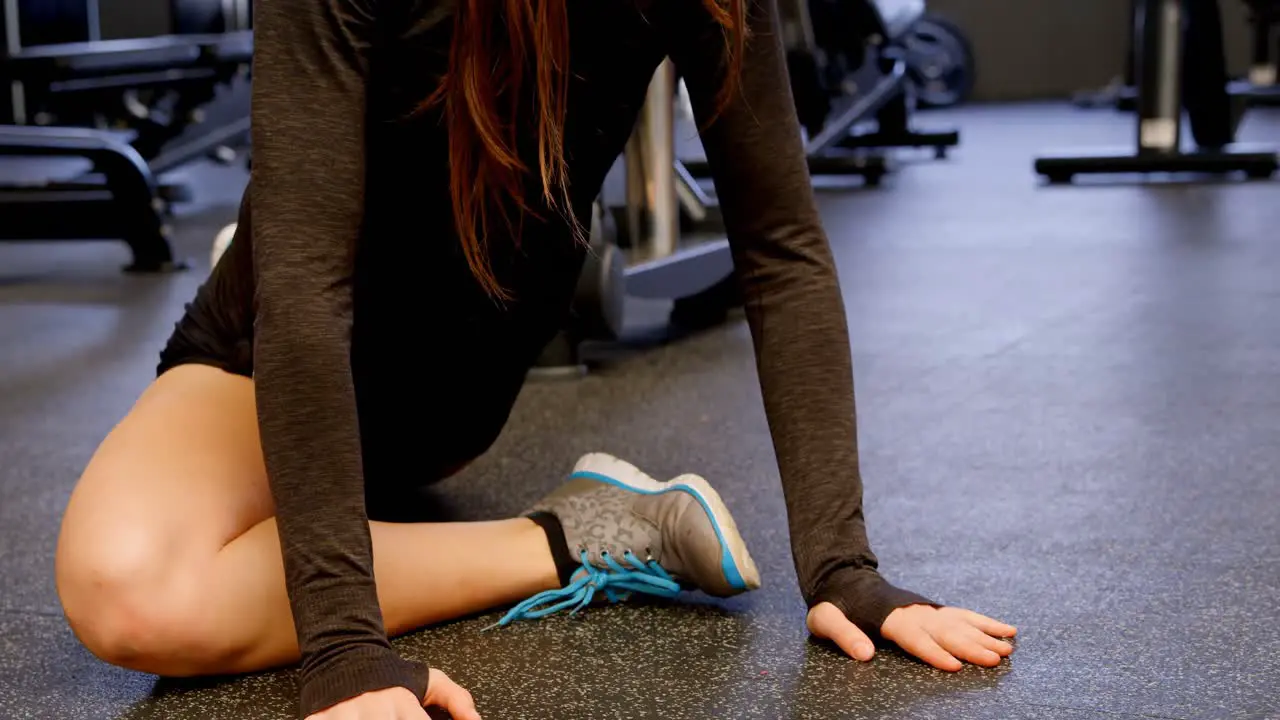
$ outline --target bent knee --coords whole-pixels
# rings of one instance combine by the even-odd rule
[[[201,606],[200,571],[198,563],[179,563],[162,538],[136,528],[121,528],[117,534],[98,538],[96,542],[78,538],[68,539],[66,530],[58,550],[56,578],[59,595],[69,626],[89,651],[106,662],[131,669],[163,675],[184,675],[197,671],[201,665],[212,663],[224,653],[221,644]]]

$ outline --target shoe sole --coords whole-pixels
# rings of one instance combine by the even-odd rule
[[[600,482],[641,494],[655,495],[670,492],[687,492],[697,500],[710,518],[722,551],[721,568],[727,583],[739,593],[758,589],[761,585],[760,575],[731,514],[717,491],[701,475],[685,474],[667,482],[658,481],[624,460],[603,454],[592,454],[582,459],[578,466],[589,465],[591,470],[576,469],[569,478]]]

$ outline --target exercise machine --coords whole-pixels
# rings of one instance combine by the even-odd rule
[[[1277,169],[1280,156],[1275,148],[1233,145],[1236,122],[1226,87],[1227,83],[1219,9],[1215,0],[1137,0],[1135,7],[1135,69],[1138,102],[1136,148],[1087,154],[1070,153],[1046,155],[1035,160],[1034,170],[1052,183],[1070,182],[1075,175],[1088,174],[1193,172],[1218,174],[1240,172],[1251,178],[1269,178]],[[1182,116],[1185,107],[1197,147],[1185,150],[1182,140]]]
[[[728,242],[721,233],[697,234],[682,231],[681,213],[695,218],[699,206],[711,214],[715,207],[676,161],[674,124],[675,72],[670,61],[663,61],[654,75],[636,128],[624,151],[626,203],[623,213],[612,213],[601,200],[596,202],[591,223],[590,245],[566,328],[547,346],[533,372],[534,376],[578,376],[587,369],[583,346],[595,342],[625,346],[633,343],[623,335],[627,300],[644,299],[672,301],[671,327],[683,331],[699,329],[723,320],[739,301],[733,276],[733,262]]]
[[[1253,31],[1251,64],[1247,76],[1228,85],[1228,92],[1235,96],[1243,96],[1252,104],[1272,106],[1280,105],[1280,78],[1277,71],[1280,63],[1280,0],[1244,0],[1249,7],[1251,27]]]
[[[237,117],[225,126],[209,128],[193,146],[175,152],[171,143],[201,123],[201,108],[213,100],[219,90],[247,72],[252,55],[252,35],[246,32],[205,35],[172,36],[50,45],[19,49],[4,61],[4,77],[11,81],[11,108],[1,121],[17,125],[85,127],[128,132],[131,143],[158,172],[165,172],[226,144],[247,140],[248,116]]]
[[[939,159],[960,142],[958,131],[923,132],[911,128],[911,118],[916,106],[906,42],[914,28],[925,18],[925,0],[785,0],[779,4],[782,37],[786,47],[790,82],[800,124],[806,133],[805,150],[811,176],[860,176],[868,186],[877,186],[889,169],[885,151],[897,148],[932,148]],[[706,177],[709,169],[704,160],[685,160],[688,171],[697,177]]]
[[[1277,67],[1280,62],[1280,0],[1242,0],[1248,8],[1252,35],[1251,64],[1246,76],[1229,81],[1226,91],[1232,100],[1232,108],[1239,118],[1247,106],[1280,106],[1280,83],[1277,76]],[[1073,99],[1074,104],[1087,109],[1110,106],[1122,111],[1136,111],[1138,93],[1135,76],[1135,58],[1138,48],[1131,44],[1125,60],[1125,71],[1102,89],[1079,93]],[[1139,4],[1137,0],[1131,0],[1131,18],[1136,19]],[[1136,27],[1132,27],[1132,34],[1136,35]]]
[[[248,72],[251,37],[245,32],[225,32],[219,28],[240,22],[240,15],[215,23],[210,32],[179,38],[169,37],[100,41],[91,30],[96,24],[95,9],[81,0],[0,0],[6,7],[6,25],[18,28],[7,44],[5,75],[13,80],[0,122],[22,125],[56,125],[127,131],[132,133],[131,143],[152,163],[178,137],[197,135],[206,139],[211,151],[229,140],[239,140],[247,133],[248,112],[231,120],[228,127],[206,126],[202,108],[210,103],[224,87]],[[25,36],[50,37],[46,26],[78,28],[79,35],[66,32],[55,33],[61,41],[51,44],[20,41]],[[216,15],[237,10],[223,7],[223,0],[172,0],[176,6],[212,5]],[[158,173],[170,168],[165,166],[185,162],[186,158],[172,156],[156,163]],[[66,11],[69,21],[50,14],[51,6]]]
[[[252,34],[246,32],[104,41],[86,41],[26,46],[21,38],[43,35],[23,32],[23,21],[32,17],[24,0],[3,0],[0,33],[6,40],[0,60],[0,84],[5,90],[0,108],[0,157],[56,158],[85,160],[89,170],[68,177],[0,178],[0,240],[123,239],[134,254],[128,271],[150,272],[180,269],[169,244],[165,214],[182,189],[162,186],[156,176],[224,146],[248,139],[248,117],[191,139],[184,133],[202,101],[211,97],[213,87],[248,67],[252,54]],[[178,89],[197,93],[166,107],[172,113],[167,120],[143,105],[142,112],[128,113],[136,91]],[[99,107],[110,119],[86,117],[79,107]]]

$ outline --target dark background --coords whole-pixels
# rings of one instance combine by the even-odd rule
[[[1007,100],[1061,98],[1080,90],[1104,85],[1123,71],[1127,49],[1130,2],[1126,0],[929,0],[929,9],[959,23],[973,42],[979,65],[976,100]],[[1220,1],[1231,73],[1245,72],[1251,47],[1244,3],[1239,0]]]
[[[929,8],[961,24],[975,45],[979,66],[976,100],[1007,100],[1065,98],[1076,91],[1103,85],[1122,72],[1128,37],[1129,0],[930,0]],[[161,34],[171,25],[168,0],[100,0],[103,38],[131,37]],[[1249,35],[1244,4],[1238,0],[1221,0],[1231,72],[1240,74],[1246,69],[1249,52]]]
[[[103,39],[112,39],[161,35],[170,32],[171,18],[168,0],[99,0],[101,30]]]

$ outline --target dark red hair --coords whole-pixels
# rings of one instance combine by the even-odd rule
[[[563,142],[569,72],[569,45],[568,0],[459,0],[447,75],[426,104],[443,104],[449,134],[452,207],[455,223],[467,263],[481,287],[494,298],[510,299],[493,271],[488,252],[488,235],[495,213],[513,233],[520,216],[533,211],[523,193],[529,174],[537,172],[546,206],[570,219],[582,235],[568,202],[567,172]],[[686,0],[701,3],[726,34],[725,78],[719,95],[722,110],[735,89],[746,39],[745,0]],[[538,167],[531,170],[518,156],[516,119],[527,81],[534,87]]]

